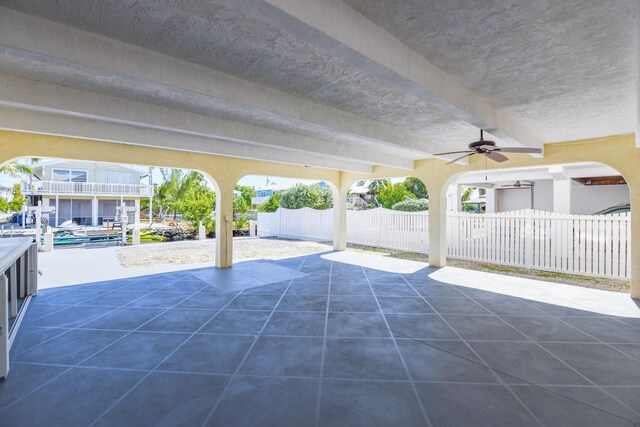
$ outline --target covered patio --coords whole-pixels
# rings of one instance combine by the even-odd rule
[[[215,263],[204,268],[169,272],[158,267],[154,274],[42,290],[31,298],[10,352],[11,372],[0,384],[0,425],[38,425],[428,425],[640,425],[640,131],[638,72],[640,65],[640,15],[637,2],[541,1],[485,2],[318,0],[106,1],[0,0],[0,165],[19,159],[38,157],[187,169],[201,172],[215,187]],[[628,184],[630,197],[628,267],[629,294],[619,294],[447,267],[447,187],[467,172],[486,177],[494,169],[545,168],[570,180],[566,168],[587,162],[610,168]],[[283,259],[233,263],[233,192],[238,181],[249,174],[322,181],[333,191],[332,252]],[[347,253],[347,195],[354,182],[411,176],[421,180],[428,191],[428,265]],[[484,132],[484,138],[473,156],[467,149]],[[554,211],[566,202],[554,197]]]
[[[392,425],[622,425],[640,424],[640,309],[626,295],[451,268],[436,269],[420,263],[351,252],[331,252],[272,261],[262,260],[241,262],[232,270],[199,269],[43,290],[34,298],[11,354],[12,372],[0,389],[0,419],[11,426],[58,425]],[[260,273],[260,281],[245,280],[254,272]]]

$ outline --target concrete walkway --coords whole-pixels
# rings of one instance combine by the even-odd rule
[[[67,249],[46,253],[39,253],[39,269],[42,273],[39,279],[39,288],[44,289],[79,284],[128,278],[211,266],[207,263],[188,264],[178,265],[159,265],[151,267],[123,267],[118,260],[116,252],[122,248],[114,246],[112,247],[86,248]]]

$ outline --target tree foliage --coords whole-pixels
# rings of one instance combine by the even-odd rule
[[[258,206],[258,211],[261,212],[275,212],[279,208],[279,204],[282,194],[280,193],[276,193],[272,195],[271,195],[267,201]]]
[[[384,207],[388,209],[392,209],[393,205],[408,199],[406,198],[415,199],[415,195],[408,190],[403,183],[396,183],[394,184],[390,184],[382,189],[378,196],[378,200],[380,204]]]
[[[12,177],[33,176],[33,171],[30,165],[27,164],[20,161],[13,161],[0,166],[0,174],[8,175]],[[38,157],[31,159],[32,163],[39,161]]]
[[[428,200],[423,198],[424,199],[415,199],[405,200],[397,203],[392,206],[393,210],[409,212],[426,211],[429,209]]]
[[[1,197],[0,198],[0,212],[8,213],[9,211],[9,202],[5,199]]]
[[[256,193],[253,187],[240,185],[236,185],[234,189],[242,194],[240,196],[243,200],[245,202],[241,205],[246,206],[246,210],[241,212],[246,212],[251,205],[252,198],[256,196]]]
[[[176,207],[178,212],[182,214],[183,218],[195,227],[201,220],[208,233],[209,232],[215,231],[215,220],[213,216],[216,200],[216,195],[214,191],[202,183],[200,183],[189,188]]]
[[[475,187],[468,186],[464,186],[461,196],[461,202],[465,202],[470,201],[476,189]],[[478,210],[478,204],[462,204],[462,210],[468,212],[473,212]]]
[[[288,209],[298,209],[306,207],[319,210],[328,209],[332,207],[333,198],[331,190],[316,184],[312,185],[299,184],[291,188],[282,192],[279,206]]]
[[[201,173],[193,171],[186,171],[179,169],[169,169],[161,168],[163,182],[154,186],[154,193],[153,204],[154,216],[158,217],[160,221],[164,221],[169,214],[175,220],[179,214],[195,228],[201,220],[207,231],[215,231],[215,221],[213,217],[216,199],[215,191],[208,186],[204,177]]]
[[[20,212],[22,208],[27,201],[23,194],[21,193],[20,184],[13,184],[13,195],[12,200],[8,202],[8,210],[12,212]]]
[[[403,183],[406,189],[414,195],[418,199],[428,199],[428,191],[424,183],[420,179],[413,177],[407,177]]]

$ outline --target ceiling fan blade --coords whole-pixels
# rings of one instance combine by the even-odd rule
[[[505,156],[495,151],[489,151],[484,154],[489,158],[497,162],[503,162],[508,160],[509,159]]]
[[[463,150],[465,151],[460,151],[448,152],[433,154],[433,156],[439,156],[455,154],[468,153],[475,153],[475,151],[467,150]]]
[[[474,152],[469,152],[469,153],[455,159],[450,161],[447,163],[445,164],[447,165],[451,164],[463,159],[472,155],[477,154]]]
[[[540,153],[543,151],[540,149],[535,148],[519,147],[506,147],[502,148],[497,148],[492,151],[496,151],[510,153]]]

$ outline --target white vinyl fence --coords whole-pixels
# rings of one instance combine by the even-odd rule
[[[258,237],[275,237],[293,239],[324,241],[331,241],[333,237],[332,232],[333,216],[332,209],[322,210],[317,210],[309,208],[303,208],[294,210],[279,208],[275,213],[267,213],[259,212],[258,215],[257,231]]]
[[[622,278],[630,278],[630,219],[628,214],[617,216],[581,216],[529,210],[495,214],[484,214],[449,212],[447,216],[448,257],[498,263],[537,269],[595,276]],[[380,208],[361,211],[347,211],[347,242],[355,244],[424,253],[428,253],[428,212],[400,212]],[[332,239],[332,209],[318,211],[311,209],[288,210],[280,208],[276,213],[258,213],[258,237],[272,236],[293,239],[328,241]]]
[[[630,277],[630,219],[628,214],[617,216],[570,215],[530,210],[491,214],[447,213],[447,229],[448,257],[486,261],[538,269],[585,275],[624,278]]]

